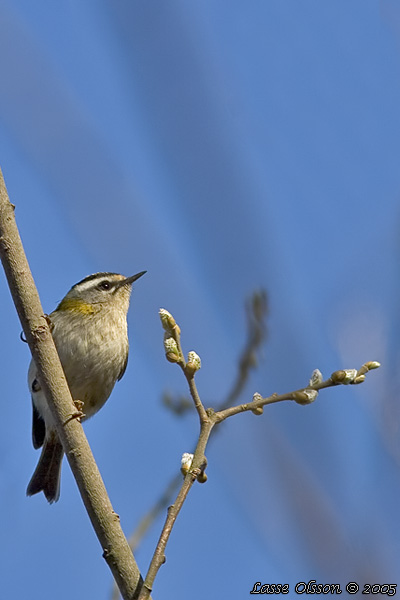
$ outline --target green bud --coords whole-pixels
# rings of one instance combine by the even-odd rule
[[[197,353],[191,350],[188,354],[186,367],[186,371],[187,373],[192,375],[196,372],[201,368],[201,360]]]
[[[175,320],[173,316],[165,309],[161,308],[159,311],[160,320],[165,331],[171,335],[180,334],[180,329]]]
[[[320,370],[319,369],[315,369],[312,374],[310,379],[309,384],[311,387],[315,386],[323,382],[323,376]]]
[[[164,340],[164,348],[167,360],[170,362],[177,362],[180,360],[180,356],[177,344],[173,337],[169,337],[167,333],[165,333]]]
[[[345,370],[342,370],[336,371],[332,373],[331,378],[334,383],[340,384],[344,384],[346,385],[354,382],[354,380],[357,376],[357,370],[355,369],[349,369]]]
[[[293,398],[298,404],[305,405],[309,404],[315,401],[318,395],[318,391],[307,388],[299,392],[294,392],[293,397]]]
[[[379,368],[382,365],[377,361],[370,361],[365,364],[368,370],[371,370]]]

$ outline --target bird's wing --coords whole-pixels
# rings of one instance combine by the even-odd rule
[[[37,449],[43,445],[45,437],[46,430],[45,423],[42,417],[41,417],[32,400],[32,440],[34,448]]]
[[[128,353],[127,353],[125,361],[123,366],[118,377],[118,381],[122,378],[126,370],[128,362]]]

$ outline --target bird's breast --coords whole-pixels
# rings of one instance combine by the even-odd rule
[[[98,314],[84,316],[75,314],[61,315],[54,313],[50,316],[54,324],[53,336],[73,399],[84,402],[83,411],[88,418],[97,412],[103,405],[108,398],[126,362],[128,354],[128,342],[126,316],[122,314],[108,314],[103,316]]]

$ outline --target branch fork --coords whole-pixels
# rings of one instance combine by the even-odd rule
[[[274,393],[266,398],[258,393],[254,394],[251,402],[227,407],[217,411],[211,408],[205,408],[200,398],[195,381],[195,375],[201,366],[200,357],[193,351],[189,352],[187,361],[185,361],[180,339],[181,331],[174,318],[166,309],[160,309],[159,313],[164,332],[164,347],[167,360],[179,364],[188,382],[190,394],[199,417],[200,431],[194,454],[184,453],[181,462],[181,471],[184,476],[184,480],[173,505],[168,508],[166,520],[138,600],[144,600],[148,598],[158,571],[165,560],[165,549],[175,521],[192,486],[196,480],[202,483],[207,480],[205,450],[213,427],[230,417],[240,413],[249,411],[258,416],[263,414],[263,410],[266,405],[286,400],[292,400],[301,405],[306,405],[315,401],[321,389],[338,385],[359,384],[363,382],[368,371],[378,368],[381,364],[376,361],[370,361],[366,363],[359,369],[351,369],[336,371],[325,381],[319,369],[314,370],[307,386],[285,394]],[[250,361],[241,361],[248,366]]]

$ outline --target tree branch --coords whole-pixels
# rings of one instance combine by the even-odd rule
[[[211,408],[205,409],[200,399],[194,379],[195,374],[201,365],[200,357],[194,352],[189,353],[187,363],[184,358],[180,342],[180,329],[172,315],[164,309],[160,309],[160,316],[163,327],[165,331],[164,344],[167,359],[178,364],[182,369],[188,382],[190,393],[199,416],[200,424],[200,432],[194,455],[184,455],[182,462],[182,471],[185,476],[184,480],[173,505],[169,507],[166,520],[162,531],[138,600],[147,600],[152,589],[156,575],[161,566],[165,561],[165,550],[177,517],[196,478],[202,484],[208,479],[204,471],[207,464],[205,452],[213,427],[230,417],[246,411],[251,411],[256,415],[261,415],[265,405],[287,400],[292,400],[303,405],[310,404],[316,400],[319,390],[343,384],[359,384],[363,382],[368,371],[378,368],[380,364],[375,361],[366,362],[359,370],[351,369],[335,371],[325,382],[319,370],[314,371],[308,385],[295,391],[280,395],[276,394],[263,398],[260,394],[255,393],[251,402],[215,411]]]
[[[365,374],[370,370],[377,369],[380,365],[377,361],[371,361],[366,363],[358,370],[354,369],[342,370],[334,372],[327,380],[323,381],[322,377],[316,377],[315,381],[310,380],[309,385],[292,392],[279,395],[275,393],[268,397],[264,398],[259,394],[255,393],[251,402],[231,407],[214,413],[213,416],[215,423],[219,423],[230,417],[246,411],[251,411],[257,415],[263,414],[263,407],[269,404],[289,400],[293,400],[297,403],[303,405],[310,404],[316,400],[319,390],[344,384],[361,384],[365,379]]]
[[[10,203],[1,170],[0,171],[0,254],[11,292],[25,336],[36,364],[41,385],[53,416],[60,439],[90,519],[103,550],[103,555],[113,574],[124,600],[133,600],[137,598],[142,584],[142,578],[130,548],[121,528],[118,515],[114,512],[103,482],[80,422],[71,417],[76,411],[40,301],[24,251],[14,216],[14,206]]]
[[[237,400],[249,378],[251,371],[258,366],[258,354],[266,336],[266,325],[265,321],[268,310],[267,293],[262,289],[252,293],[246,302],[247,332],[243,348],[239,355],[237,372],[226,396],[218,405],[218,411],[229,407]],[[182,477],[181,473],[175,473],[158,499],[146,514],[142,517],[134,531],[128,539],[130,547],[134,552],[151,526],[163,511],[168,508],[178,490],[182,484]],[[184,396],[176,400],[165,393],[163,402],[175,414],[180,415],[189,410],[195,410],[192,398]],[[112,593],[111,600],[118,600],[119,596],[118,587],[114,584]],[[219,430],[213,428],[210,433],[210,439]],[[205,473],[202,478],[206,478]]]

